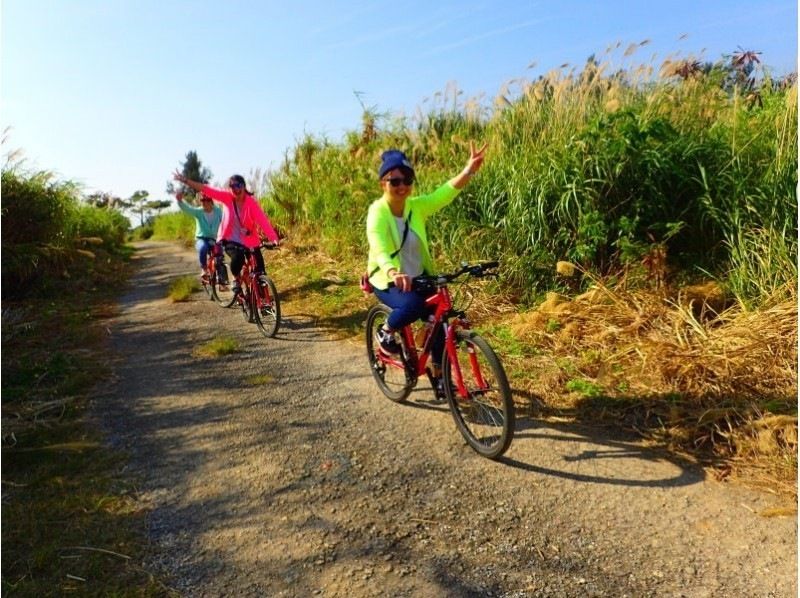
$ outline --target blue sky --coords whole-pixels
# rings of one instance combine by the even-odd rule
[[[87,192],[98,190],[128,198],[136,189],[146,189],[154,199],[166,198],[165,184],[188,150],[195,150],[219,183],[232,174],[278,167],[286,150],[307,132],[338,141],[346,130],[358,129],[362,111],[356,91],[365,105],[384,113],[409,115],[432,104],[435,93],[456,84],[466,98],[482,96],[489,102],[510,80],[536,77],[567,62],[579,67],[590,54],[602,55],[610,45],[622,44],[609,58],[616,66],[660,62],[671,53],[714,60],[739,48],[761,51],[763,61],[779,75],[797,70],[797,4],[795,0],[649,0],[455,1],[218,0],[1,0],[0,125],[10,127],[3,150],[22,149],[29,168],[46,169],[83,185]],[[652,40],[630,57],[622,56],[627,45]]]

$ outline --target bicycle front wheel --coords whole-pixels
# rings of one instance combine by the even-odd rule
[[[211,301],[216,300],[215,293],[215,289],[213,281],[209,278],[205,277],[201,277],[201,284],[205,292],[208,296]]]
[[[388,318],[391,311],[387,306],[380,304],[371,308],[367,315],[366,330],[366,343],[369,366],[375,380],[383,394],[392,401],[401,402],[407,398],[413,387],[413,383],[406,374],[406,365],[402,355],[390,355],[384,354],[376,337],[378,331]]]
[[[279,328],[281,315],[280,308],[280,304],[276,287],[271,278],[267,277],[267,282],[266,286],[257,286],[257,292],[253,295],[254,301],[253,318],[260,331],[267,337],[275,337]]]
[[[236,294],[236,301],[238,301],[241,311],[243,317],[246,322],[251,323],[253,322],[253,295],[249,287],[243,284],[240,293]]]
[[[209,296],[210,300],[219,302],[219,298],[217,294],[217,275],[214,260],[212,256],[209,256],[207,260],[207,265],[206,269],[208,273],[208,278],[203,280],[203,285],[204,289]]]
[[[443,377],[451,383],[444,385],[448,403],[457,427],[470,446],[482,456],[492,459],[499,457],[507,450],[513,438],[515,426],[515,411],[510,389],[505,372],[497,356],[485,340],[476,333],[464,330],[456,332],[456,363],[446,353],[443,362]],[[463,397],[456,386],[456,366],[460,372],[467,395]]]
[[[214,281],[215,285],[215,297],[219,306],[227,308],[232,307],[236,302],[236,297],[227,274],[227,268],[223,262],[220,269],[215,271],[215,277]],[[224,280],[225,284],[219,282]]]

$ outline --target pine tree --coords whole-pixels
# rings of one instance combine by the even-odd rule
[[[185,161],[179,167],[181,173],[188,178],[192,180],[207,183],[211,180],[212,174],[209,168],[203,166],[201,160],[199,159],[196,151],[190,150],[186,155]],[[196,195],[192,189],[182,184],[177,184],[173,181],[169,181],[167,185],[167,193],[172,194],[178,192],[182,192],[186,195],[192,197]]]

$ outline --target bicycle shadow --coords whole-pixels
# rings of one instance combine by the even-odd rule
[[[280,328],[276,338],[291,342],[335,342],[341,340],[341,330],[358,329],[365,318],[366,312],[362,312],[332,317],[321,317],[308,313],[301,312],[282,316]],[[307,333],[307,336],[296,337],[296,333]],[[327,337],[321,336],[320,333],[330,335]],[[293,335],[285,334],[289,332]]]
[[[551,477],[587,483],[646,488],[674,488],[701,483],[707,478],[706,473],[701,466],[666,449],[665,445],[646,444],[641,435],[612,426],[583,421],[575,413],[547,408],[540,398],[514,389],[514,397],[528,399],[528,409],[518,409],[515,434],[510,453],[498,459],[499,463],[520,470]],[[542,442],[554,450],[541,451]]]
[[[667,451],[664,447],[645,444],[640,435],[613,427],[558,416],[553,409],[547,409],[539,399],[515,390],[514,394],[518,399],[522,395],[532,401],[531,405],[539,405],[539,409],[517,409],[514,439],[508,453],[495,461],[500,464],[521,471],[548,477],[585,483],[627,487],[672,489],[704,482],[706,472],[697,464]],[[449,414],[450,409],[446,401],[437,401],[429,384],[421,384],[413,389],[408,398],[402,405],[423,412]]]

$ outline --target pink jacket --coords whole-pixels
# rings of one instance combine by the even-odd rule
[[[278,242],[279,238],[270,221],[252,195],[246,193],[243,207],[239,209],[239,217],[242,225],[249,233],[244,240],[244,245],[251,249],[260,245],[260,239],[256,229],[260,229],[263,234],[269,241]],[[231,191],[203,185],[202,193],[225,206],[217,238],[219,240],[231,240],[234,221],[237,216],[233,206],[235,196]]]

